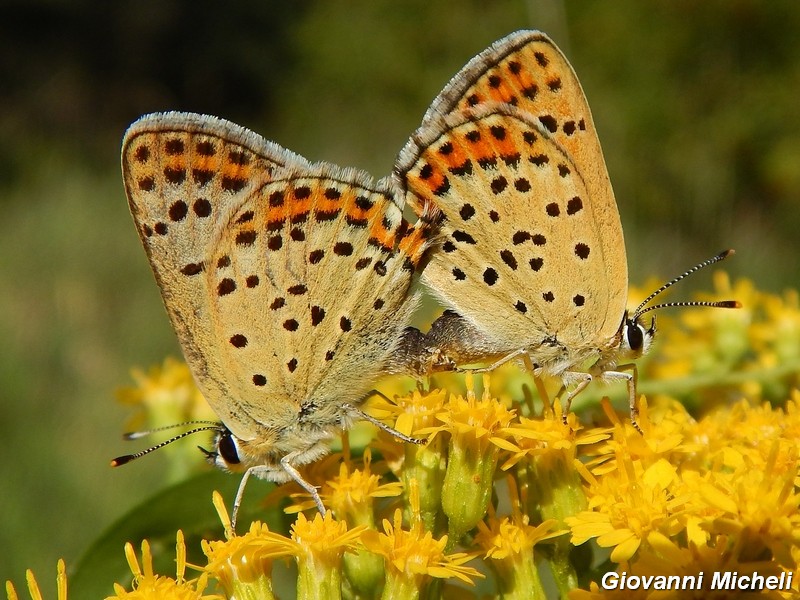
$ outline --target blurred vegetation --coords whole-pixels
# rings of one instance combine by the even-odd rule
[[[157,363],[178,348],[130,220],[119,175],[118,152],[123,129],[141,113],[173,109],[206,112],[234,120],[310,158],[365,168],[378,177],[389,172],[396,154],[441,86],[472,56],[510,31],[534,27],[548,32],[571,59],[589,97],[620,206],[634,283],[652,274],[669,276],[725,247],[736,247],[737,255],[726,268],[774,291],[798,285],[797,232],[800,228],[800,5],[794,0],[635,1],[411,0],[406,2],[241,0],[235,3],[180,0],[99,1],[85,0],[4,0],[0,22],[0,334],[5,346],[0,355],[0,438],[3,528],[0,532],[0,579],[23,583],[25,567],[34,568],[46,592],[51,590],[57,557],[74,566],[85,546],[117,517],[165,485],[158,455],[113,472],[107,459],[130,450],[118,440],[127,413],[114,402],[114,388],[128,383],[131,366]],[[700,277],[694,288],[709,284]]]

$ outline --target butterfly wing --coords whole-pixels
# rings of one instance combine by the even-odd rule
[[[247,441],[277,424],[295,421],[299,405],[313,396],[323,405],[353,378],[338,377],[349,367],[371,372],[381,367],[381,353],[395,341],[410,309],[406,294],[415,262],[421,258],[426,241],[403,221],[389,186],[372,182],[364,174],[322,166],[312,167],[306,160],[227,121],[199,115],[168,113],[144,117],[131,126],[123,141],[122,168],[131,211],[186,358],[205,397],[232,433]],[[379,254],[386,270],[369,265],[374,282],[367,288],[368,272],[359,273],[355,252],[378,261]],[[320,331],[313,330],[314,306],[328,308]],[[342,257],[335,254],[338,241],[352,245],[353,252]],[[360,387],[343,392],[337,406],[364,391]],[[328,197],[334,189],[343,191],[338,203]],[[349,330],[339,317],[351,310]],[[313,250],[322,250],[332,256],[318,259]],[[379,298],[384,300],[384,311],[373,308]],[[370,338],[373,325],[382,339]],[[329,351],[340,360],[325,360]],[[298,362],[292,371],[288,365],[294,357]],[[294,315],[297,328],[286,322]]]
[[[213,322],[210,331],[219,349],[219,359],[227,366],[225,375],[238,408],[264,427],[276,422],[276,413],[283,412],[280,423],[295,423],[299,414],[322,426],[339,420],[342,404],[359,402],[382,371],[387,357],[396,344],[416,302],[408,294],[414,271],[428,243],[421,230],[409,228],[395,202],[395,195],[385,182],[374,182],[358,171],[323,164],[282,176],[265,184],[240,206],[213,245],[211,263],[224,266],[205,273],[206,289],[210,291]]]
[[[434,100],[421,125],[399,157],[395,174],[408,190],[407,202],[419,212],[430,201],[443,210],[448,219],[442,232],[450,236],[422,278],[454,309],[510,350],[553,336],[570,343],[603,342],[615,336],[624,312],[627,292],[627,268],[621,224],[597,135],[583,91],[568,61],[547,36],[535,31],[520,31],[502,39],[471,60]],[[464,281],[452,275],[455,268],[479,281],[488,268],[499,274],[497,282],[489,293],[493,300],[469,298]],[[475,169],[470,173],[460,173],[453,155],[446,157],[435,148],[449,141],[460,147]],[[453,189],[432,194],[431,181],[413,177],[426,165],[453,185]],[[470,121],[490,130],[489,145],[448,138],[469,132]],[[491,137],[492,122],[510,132],[517,147]],[[526,233],[543,235],[547,244],[513,243]],[[465,221],[460,212],[465,204],[477,210],[473,221]],[[505,178],[507,185],[498,195],[491,186],[497,177]],[[589,246],[589,256],[584,259],[575,254],[578,244]],[[532,189],[519,190],[513,183],[518,179],[527,180]],[[498,279],[507,270],[505,279],[515,284],[510,289]],[[569,170],[571,176],[561,177],[557,164]],[[528,312],[520,315],[515,305],[519,300]],[[532,145],[523,138],[526,133],[537,138]],[[466,249],[473,256],[468,260],[459,258]],[[551,302],[543,298],[549,291],[556,297]],[[503,160],[519,154],[519,163]],[[473,293],[484,297],[485,288]],[[496,237],[500,231],[511,240]],[[570,285],[571,280],[585,286]]]
[[[536,31],[518,31],[500,40],[472,59],[448,84],[433,102],[423,119],[423,126],[442,115],[490,103],[506,103],[532,115],[571,158],[581,173],[598,214],[604,234],[604,245],[611,250],[607,255],[616,255],[624,245],[618,211],[599,140],[590,109],[581,85],[569,62],[557,46],[543,33]],[[627,295],[627,265],[624,252],[618,264],[613,264],[614,271],[622,285],[618,286],[621,296]]]
[[[443,300],[494,340],[497,351],[511,351],[524,347],[537,347],[555,339],[574,348],[583,346],[589,333],[615,334],[620,322],[604,322],[613,297],[606,283],[607,262],[596,222],[596,208],[591,202],[585,182],[568,155],[531,116],[506,105],[492,105],[448,116],[405,148],[402,176],[415,203],[438,205],[444,213],[443,243],[426,268],[422,278]]]

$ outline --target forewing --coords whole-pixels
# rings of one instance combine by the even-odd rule
[[[433,102],[423,120],[423,127],[430,121],[435,121],[442,115],[490,103],[508,103],[532,115],[570,157],[581,173],[601,222],[607,247],[624,248],[618,212],[597,133],[583,89],[569,62],[557,46],[543,33],[536,31],[518,31],[500,40],[472,59],[448,84]],[[623,288],[627,289],[627,265],[623,255],[621,270],[624,277]]]
[[[237,405],[228,403],[229,391],[226,369],[208,325],[211,321],[211,298],[204,273],[216,267],[210,261],[213,251],[211,246],[234,212],[276,173],[288,166],[300,168],[309,164],[303,158],[284,149],[237,125],[214,117],[184,113],[164,113],[145,116],[131,125],[124,137],[122,149],[122,171],[131,212],[186,358],[203,393],[220,417],[233,429],[244,430],[247,417],[237,413]]]
[[[446,116],[421,130],[405,148],[398,163],[398,177],[407,187],[407,200],[418,207],[433,204],[442,210],[446,219],[442,227],[443,242],[423,274],[423,279],[445,302],[495,340],[498,349],[513,350],[557,340],[576,348],[595,341],[597,333],[615,334],[620,314],[607,318],[614,310],[615,291],[606,284],[610,260],[602,243],[603,227],[597,217],[598,210],[580,173],[569,155],[537,120],[508,105],[489,105]]]
[[[315,165],[235,125],[212,117],[171,113],[143,118],[129,128],[123,143],[123,173],[132,214],[188,362],[207,400],[232,432],[245,441],[261,432],[295,422],[304,410],[322,423],[336,423],[343,403],[360,400],[384,365],[386,355],[393,349],[414,305],[407,294],[415,268],[425,254],[430,233],[425,222],[415,229],[403,221],[396,194],[387,181],[374,182],[365,174],[328,165]]]
[[[620,219],[591,112],[580,84],[566,57],[546,35],[537,31],[518,31],[500,40],[472,59],[448,84],[434,101],[424,117],[422,125],[401,154],[396,171],[403,174],[414,160],[415,147],[419,139],[431,139],[455,122],[446,115],[496,110],[491,106],[510,105],[523,112],[528,123],[536,123],[551,141],[544,144],[553,146],[572,163],[572,171],[579,174],[585,192],[582,197],[585,206],[590,207],[583,215],[591,215],[592,222],[579,230],[582,234],[590,230],[599,240],[592,248],[601,250],[604,273],[597,271],[598,280],[593,282],[601,293],[597,296],[602,305],[591,309],[603,311],[591,319],[579,321],[585,341],[601,343],[614,336],[625,308],[627,292],[627,263]],[[543,278],[528,280],[528,289],[544,293],[559,282]],[[579,224],[575,219],[564,231],[557,222],[550,222],[565,236]],[[408,200],[418,213],[425,208],[411,194]],[[450,304],[460,313],[462,298]],[[551,285],[536,289],[542,281]],[[570,198],[557,198],[566,202]]]

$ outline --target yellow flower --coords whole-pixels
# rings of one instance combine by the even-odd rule
[[[574,466],[579,449],[600,442],[608,437],[608,428],[597,428],[581,433],[582,428],[576,415],[572,412],[563,419],[561,403],[556,402],[551,410],[546,406],[542,417],[537,419],[522,417],[516,422],[503,430],[504,439],[494,442],[511,455],[502,468],[511,470],[516,478],[517,484],[524,492],[526,513],[540,520],[552,520],[558,528],[566,527],[565,518],[577,514],[586,508],[586,496],[581,484],[581,478]],[[577,576],[569,557],[572,548],[567,538],[557,539],[548,551],[554,578],[563,594],[577,584]]]
[[[381,431],[374,446],[381,453],[392,471],[403,484],[404,498],[407,505],[409,501],[407,494],[411,487],[411,482],[415,481],[420,491],[419,500],[421,515],[426,531],[439,531],[443,526],[443,516],[441,512],[441,493],[444,480],[446,463],[446,440],[441,436],[434,435],[437,430],[432,426],[439,423],[436,417],[442,410],[448,394],[442,390],[435,390],[423,393],[416,390],[406,396],[395,398],[394,402],[372,405],[384,414],[395,416],[395,428],[402,432],[420,438],[428,436],[428,442],[422,445],[401,443],[395,438]]]
[[[479,523],[475,542],[484,549],[486,558],[501,560],[513,558],[514,560],[532,558],[534,546],[541,541],[562,534],[550,532],[557,524],[555,520],[548,520],[535,527],[529,524],[529,516],[516,513],[510,517],[498,519],[491,510],[487,521]]]
[[[516,486],[512,477],[508,477],[509,495],[512,506],[512,516],[498,519],[491,507],[486,521],[478,524],[478,531],[473,541],[484,550],[486,558],[491,560],[499,575],[498,579],[503,596],[507,600],[535,600],[547,598],[539,577],[533,548],[540,542],[561,535],[564,531],[553,532],[558,526],[558,522],[553,519],[546,520],[537,526],[530,525],[530,517],[522,512],[520,501]]]
[[[418,490],[412,483],[410,513],[412,522],[408,531],[402,528],[402,510],[396,509],[392,523],[387,518],[383,522],[383,534],[373,530],[366,530],[361,534],[361,539],[367,549],[383,557],[386,565],[386,586],[383,597],[392,598],[402,598],[412,600],[419,597],[431,577],[444,579],[453,577],[472,585],[472,578],[483,576],[473,568],[462,566],[474,557],[470,554],[462,553],[444,554],[448,540],[446,535],[437,541],[430,532],[425,531],[421,519],[415,515],[419,514]]]
[[[299,599],[324,598],[340,598],[342,585],[342,558],[345,551],[354,551],[360,536],[366,528],[360,525],[348,530],[347,524],[343,521],[335,521],[331,513],[327,511],[324,517],[317,513],[312,521],[308,521],[303,513],[299,513],[297,521],[293,524],[291,536],[295,544],[295,554],[298,566],[298,578],[297,595]]]
[[[270,532],[266,524],[255,521],[251,523],[249,531],[241,536],[235,536],[224,541],[210,541],[204,540],[200,543],[208,561],[205,571],[221,584],[229,598],[236,597],[250,593],[262,598],[268,599],[273,597],[271,579],[273,560],[291,554],[283,537]]]
[[[267,525],[256,521],[251,523],[249,531],[240,537],[233,534],[229,517],[222,498],[218,492],[213,493],[213,502],[225,530],[226,541],[209,541],[204,539],[201,543],[202,549],[208,560],[208,564],[204,569],[205,573],[220,583],[229,598],[253,596],[266,599],[273,598],[271,579],[273,560],[293,555],[295,550],[294,544],[282,535],[270,532]]]
[[[576,462],[576,466],[585,476],[590,509],[568,520],[574,545],[594,537],[600,546],[613,548],[610,560],[621,563],[618,572],[641,573],[647,564],[663,565],[672,561],[676,569],[680,564],[676,555],[679,550],[688,570],[695,568],[700,556],[712,549],[736,565],[730,568],[771,573],[798,568],[794,550],[800,543],[800,497],[795,486],[800,468],[800,451],[796,434],[796,405],[790,401],[785,411],[741,402],[728,409],[719,409],[697,423],[683,418],[679,404],[668,404],[660,422],[647,420],[644,437],[633,433],[606,407],[607,413],[615,422],[615,436],[602,446],[602,454],[614,457],[590,471]],[[601,597],[618,597],[606,590]],[[591,598],[596,596],[576,594],[575,598]]]
[[[447,392],[443,390],[434,390],[423,393],[418,389],[408,394],[391,400],[385,396],[373,396],[368,403],[368,411],[374,416],[382,420],[389,418],[394,418],[393,428],[409,436],[420,436],[419,432],[436,424],[435,416],[441,411],[447,397]]]
[[[787,401],[783,409],[773,407],[767,402],[756,404],[743,400],[730,407],[714,411],[704,417],[698,427],[707,446],[707,453],[716,460],[722,460],[729,466],[734,468],[740,465],[731,463],[735,456],[746,456],[757,464],[763,464],[771,453],[773,441],[780,439],[789,443],[781,446],[784,451],[775,458],[779,464],[788,461],[786,468],[790,468],[795,459],[787,453],[793,446],[800,444],[800,392],[793,390],[791,399]],[[738,451],[737,455],[731,453],[732,447]]]
[[[673,399],[662,397],[655,407],[651,407],[646,397],[641,396],[639,400],[640,413],[638,423],[645,435],[640,434],[632,425],[627,417],[619,418],[606,398],[601,403],[604,412],[613,426],[613,435],[597,446],[586,450],[591,457],[586,466],[597,476],[618,470],[617,457],[621,455],[638,460],[646,467],[662,459],[674,464],[678,464],[695,456],[705,445],[696,423],[683,405]]]
[[[348,530],[346,522],[334,520],[330,511],[323,516],[317,513],[311,522],[301,512],[291,528],[291,539],[270,531],[265,524],[254,522],[245,536],[235,536],[230,528],[230,521],[221,496],[214,492],[214,503],[226,532],[226,541],[203,541],[203,550],[209,560],[206,572],[222,583],[228,597],[245,597],[272,598],[271,578],[272,562],[275,558],[294,557],[298,565],[298,577],[297,596],[300,600],[315,598],[339,598],[341,593],[341,563],[344,552],[354,550],[364,527],[355,527]]]
[[[619,469],[598,479],[591,478],[588,490],[589,509],[565,520],[572,530],[572,544],[579,545],[594,537],[599,546],[613,548],[609,559],[615,562],[630,561],[650,532],[659,531],[669,536],[681,531],[679,515],[687,501],[685,497],[675,496],[673,491],[678,480],[675,468],[666,461],[662,459],[645,468],[638,462],[623,456],[618,458]]]
[[[58,600],[67,600],[67,585],[66,570],[64,561],[60,559],[57,564],[57,596]],[[42,600],[42,596],[37,582],[32,572],[29,569],[26,573],[27,584],[29,593],[32,600]],[[18,600],[18,596],[12,582],[6,581],[6,591],[8,600]]]
[[[710,310],[702,308],[681,310],[675,318],[665,314],[659,317],[659,335],[656,350],[639,362],[642,383],[639,390],[651,396],[666,392],[707,409],[723,402],[731,395],[778,400],[785,397],[791,387],[800,384],[800,299],[797,290],[788,290],[780,296],[759,291],[750,280],[742,279],[732,283],[726,272],[714,272],[715,293],[699,295],[700,300],[738,299],[742,306],[737,310]]]
[[[559,457],[551,459],[571,463],[577,455],[578,447],[595,444],[608,438],[610,431],[606,428],[595,428],[579,434],[583,429],[575,413],[569,413],[564,420],[560,403],[556,402],[552,410],[548,410],[541,418],[520,417],[519,422],[506,427],[503,431],[504,437],[493,441],[511,455],[502,466],[502,470],[507,470],[524,458],[546,456],[558,453]]]
[[[467,378],[468,389],[466,398],[452,395],[436,418],[444,424],[429,431],[433,437],[440,432],[449,432],[450,439],[447,457],[447,466],[443,483],[441,499],[442,508],[448,519],[449,533],[454,544],[461,536],[476,526],[486,513],[493,489],[493,482],[504,430],[515,415],[515,411],[509,409],[489,395],[488,376],[484,376],[484,396],[478,401],[471,386],[471,377]]]
[[[764,464],[756,464],[743,458],[739,469],[732,471],[727,469],[710,472],[707,476],[690,479],[688,472],[683,481],[694,483],[696,492],[709,507],[717,510],[718,514],[710,514],[701,520],[701,527],[707,531],[726,533],[737,540],[743,560],[753,560],[767,552],[780,564],[792,564],[791,548],[800,543],[800,496],[795,489],[794,482],[800,467],[797,445],[786,448],[787,444],[776,441],[769,459]],[[778,465],[776,459],[779,454],[793,455],[794,460],[789,464]]]
[[[585,496],[581,487],[579,475],[573,466],[581,447],[594,445],[606,439],[609,434],[608,428],[596,428],[580,434],[582,428],[575,414],[571,413],[563,419],[561,406],[557,401],[552,410],[547,410],[543,416],[537,419],[520,417],[519,421],[503,429],[504,438],[496,438],[495,443],[511,455],[502,466],[505,471],[512,468],[519,485],[527,491],[528,504],[526,508],[530,514],[540,514],[544,518],[553,518],[562,523],[565,516],[572,515],[586,506]]]
[[[325,482],[319,491],[324,503],[332,509],[333,513],[353,527],[357,525],[371,528],[375,527],[375,498],[399,496],[403,492],[401,483],[395,482],[381,483],[381,476],[371,471],[372,455],[370,449],[366,448],[362,459],[363,469],[355,469],[352,461],[346,454],[339,464],[339,473]],[[356,591],[368,596],[370,592],[380,588],[383,582],[383,561],[380,557],[360,547],[353,552],[349,552],[344,555],[344,571],[350,583]]]
[[[152,557],[149,544],[145,539],[142,543],[142,566],[140,567],[131,543],[126,543],[125,552],[133,577],[132,591],[128,592],[118,584],[114,584],[115,596],[109,596],[107,600],[114,598],[126,598],[132,600],[196,600],[220,598],[216,595],[208,596],[202,594],[207,585],[207,575],[203,574],[196,580],[185,580],[184,575],[186,564],[186,551],[182,531],[177,532],[177,541],[176,548],[177,558],[176,579],[157,575],[153,572]]]
[[[623,563],[616,569],[615,576],[604,574],[606,585],[610,587],[622,581],[622,577],[678,577],[681,583],[680,588],[655,592],[641,589],[602,589],[593,581],[589,591],[576,590],[569,595],[570,600],[597,600],[641,598],[657,598],[661,600],[702,600],[706,598],[750,598],[754,596],[752,592],[718,591],[716,595],[711,595],[714,574],[736,573],[749,574],[756,572],[763,576],[780,575],[781,569],[769,561],[740,561],[731,551],[731,541],[725,536],[716,536],[706,544],[683,547],[661,533],[653,532],[648,536],[647,543],[650,550],[633,563]]]
[[[800,360],[800,300],[797,290],[788,290],[781,296],[761,292],[755,289],[750,281],[747,286],[740,286],[737,281],[737,288],[749,292],[751,302],[747,327],[747,341],[752,359],[746,365],[750,371],[756,372],[762,370],[770,374],[773,379],[776,374],[780,377],[788,376],[795,385],[798,381],[797,373]],[[761,395],[766,392],[770,395],[779,389],[767,378],[764,382],[767,388],[759,386],[751,387],[751,392]]]
[[[315,481],[326,479],[319,492],[325,506],[330,508],[335,515],[352,526],[357,525],[374,526],[374,500],[378,498],[398,496],[402,493],[402,484],[398,482],[381,483],[381,476],[371,471],[372,455],[370,448],[366,448],[361,460],[363,468],[357,469],[348,453],[331,455],[313,465],[310,471],[310,480]],[[307,492],[292,494],[293,498],[306,498],[301,502],[297,503],[287,509],[288,514],[315,507],[313,500]],[[324,477],[322,473],[330,472],[338,464],[338,473]],[[322,469],[315,469],[318,464]]]

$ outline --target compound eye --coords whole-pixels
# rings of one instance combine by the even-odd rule
[[[643,349],[644,341],[644,334],[642,326],[637,321],[629,320],[626,327],[627,342],[630,349],[635,352],[639,352]]]
[[[237,450],[233,435],[228,429],[221,433],[217,445],[217,450],[224,461],[228,464],[237,464],[241,463]]]

